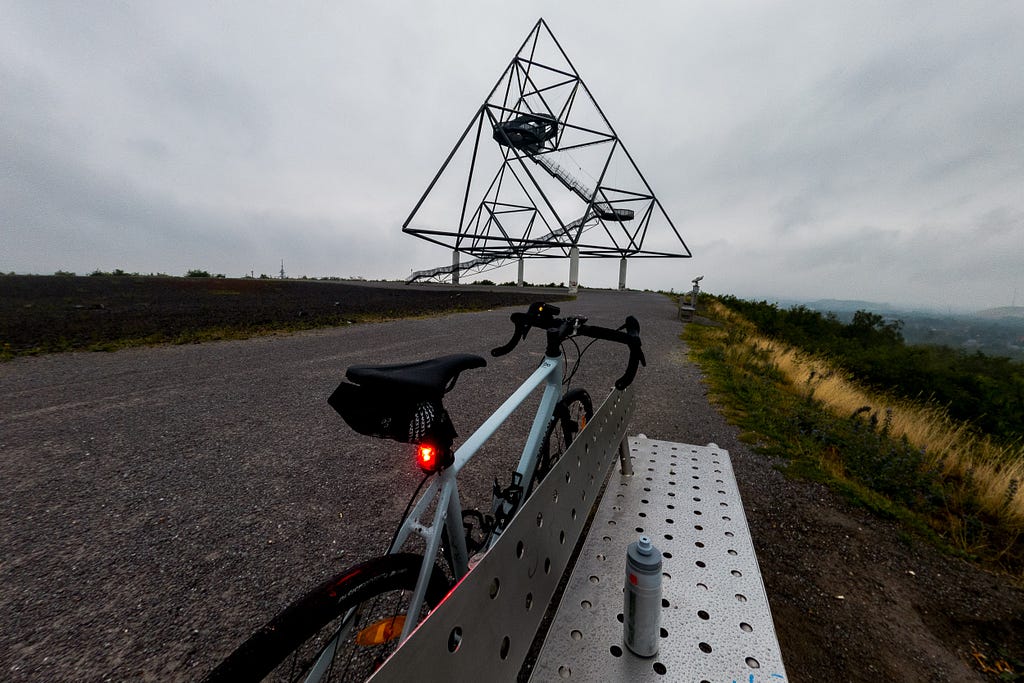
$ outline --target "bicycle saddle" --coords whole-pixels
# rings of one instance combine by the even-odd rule
[[[455,382],[462,371],[486,366],[485,358],[471,354],[452,354],[433,359],[410,363],[389,365],[353,365],[346,370],[347,379],[366,388],[440,395],[454,387]]]

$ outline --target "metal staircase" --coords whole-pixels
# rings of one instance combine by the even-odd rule
[[[634,214],[633,209],[617,208],[606,202],[591,202],[595,195],[595,191],[585,183],[574,176],[563,166],[557,163],[549,153],[540,153],[520,147],[527,152],[526,156],[581,199],[589,204],[586,213],[581,217],[568,224],[532,241],[534,244],[523,249],[521,254],[511,250],[505,250],[482,256],[461,263],[413,272],[405,281],[407,284],[421,280],[440,279],[451,274],[498,268],[510,260],[518,259],[527,252],[543,250],[547,245],[560,243],[559,237],[566,235],[574,243],[571,235],[595,219],[619,222],[633,220]]]

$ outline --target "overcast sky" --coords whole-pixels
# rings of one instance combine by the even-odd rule
[[[193,267],[230,275],[277,273],[283,258],[288,275],[335,275],[393,279],[452,260],[447,250],[401,233],[401,224],[535,22],[543,16],[695,255],[689,260],[630,262],[630,287],[685,290],[698,274],[707,290],[760,298],[841,298],[964,309],[1024,303],[1024,2],[1002,2],[556,2],[61,2],[0,0],[0,272],[41,273],[103,269],[180,274]],[[615,286],[618,262],[586,260],[581,265],[582,285]],[[567,280],[568,263],[527,261],[526,278],[533,281]],[[515,279],[514,265],[484,277]]]

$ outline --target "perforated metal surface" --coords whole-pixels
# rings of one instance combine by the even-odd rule
[[[587,540],[548,635],[531,681],[690,681],[759,683],[786,681],[786,675],[728,452],[711,444],[705,447],[630,437],[630,451],[636,475],[629,477],[613,472]],[[647,534],[664,554],[662,627],[659,653],[653,658],[639,658],[624,647],[621,620],[626,548],[642,534]]]
[[[614,390],[527,502],[498,541],[443,602],[371,679],[374,683],[385,681],[514,681],[612,463],[618,461],[618,450],[633,410],[632,388],[622,392]]]

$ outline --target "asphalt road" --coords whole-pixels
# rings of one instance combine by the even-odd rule
[[[78,353],[20,359],[0,365],[0,615],[0,677],[11,681],[196,679],[276,610],[330,573],[383,551],[419,476],[409,446],[357,436],[325,402],[351,363],[403,362],[460,351],[487,356],[488,367],[467,372],[445,402],[460,433],[466,437],[541,360],[543,340],[536,332],[510,356],[492,360],[487,352],[512,334],[507,309],[199,345],[132,349],[110,354]],[[687,362],[673,303],[654,293],[587,291],[562,311],[590,316],[591,323],[618,326],[628,313],[640,319],[648,365],[638,376],[638,409],[628,434],[734,448],[733,432],[708,404],[697,370]],[[532,411],[526,407],[462,473],[463,504],[486,507],[494,475],[505,481],[517,459]],[[586,386],[598,405],[625,366],[626,350],[600,342],[589,350],[575,385]]]

